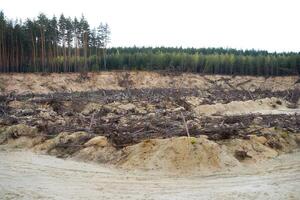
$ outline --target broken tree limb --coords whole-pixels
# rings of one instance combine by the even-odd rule
[[[185,127],[188,138],[190,138],[190,135],[188,127],[184,116],[182,112],[181,113],[181,118],[182,116],[183,123]]]

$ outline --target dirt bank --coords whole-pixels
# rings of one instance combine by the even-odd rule
[[[298,77],[255,77],[203,76],[192,74],[168,74],[144,72],[105,72],[101,73],[79,74],[4,74],[0,75],[4,88],[0,97],[0,144],[31,149],[35,151],[66,158],[74,158],[108,164],[127,169],[133,169],[193,172],[209,170],[221,170],[245,164],[256,163],[266,159],[273,158],[284,152],[289,152],[298,147],[300,128],[300,87]]]
[[[275,91],[284,91],[295,88],[300,86],[297,76],[283,77],[262,77],[240,76],[202,75],[186,73],[179,74],[147,72],[102,72],[100,73],[89,73],[86,75],[81,75],[77,73],[49,74],[38,73],[34,74],[27,73],[23,74],[11,73],[13,74],[0,74],[0,86],[1,94],[8,94],[13,92],[17,94],[29,94],[33,93],[37,94],[45,94],[57,92],[77,92],[96,91],[101,89],[112,90],[126,89],[128,87],[137,89],[148,88],[195,88],[203,90],[213,89],[216,86],[222,89],[229,90],[233,88],[241,90],[253,91],[257,89]]]

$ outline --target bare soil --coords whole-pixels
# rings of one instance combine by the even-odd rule
[[[295,88],[299,88],[300,84],[299,77],[295,76],[275,77],[263,77],[241,76],[204,75],[184,73],[146,72],[141,71],[133,72],[126,72],[118,71],[116,72],[108,72],[90,73],[83,75],[76,73],[54,73],[50,74],[44,73],[28,73],[22,74],[18,73],[4,74],[0,74],[0,90],[1,94],[7,94],[11,93],[22,94],[45,94],[61,92],[78,92],[97,91],[102,89],[109,90],[122,90],[128,88],[128,87],[137,89],[154,88],[196,88],[201,90],[228,89],[236,89],[248,91],[260,90],[281,91],[292,90]]]
[[[192,74],[173,74],[142,72],[106,72],[102,73],[90,73],[85,76],[77,74],[0,74],[0,80],[2,89],[0,99],[0,143],[9,146],[30,148],[35,151],[66,158],[70,157],[88,161],[109,164],[126,169],[158,170],[169,171],[176,173],[180,171],[185,173],[209,170],[220,170],[273,158],[282,153],[289,152],[299,147],[300,119],[300,90],[299,77],[259,77],[203,76]]]
[[[41,199],[109,199],[148,200],[152,199],[163,200],[171,199],[214,200],[230,200],[234,199],[238,200],[242,199],[257,200],[283,200],[281,199],[294,200],[299,199],[300,193],[299,189],[300,179],[300,152],[289,154],[281,155],[271,160],[254,165],[250,167],[236,168],[230,171],[223,171],[222,173],[210,172],[197,175],[180,177],[176,176],[171,176],[157,172],[131,171],[118,170],[105,166],[68,160],[64,160],[45,155],[40,155],[25,151],[8,151],[6,147],[5,150],[0,150],[0,175],[1,179],[0,184],[0,195],[1,199],[30,199],[34,200]]]

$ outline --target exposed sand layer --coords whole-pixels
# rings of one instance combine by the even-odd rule
[[[235,115],[256,114],[265,114],[263,115],[272,114],[288,114],[292,115],[296,114],[300,114],[300,109],[292,109],[288,108],[289,103],[287,101],[277,98],[271,97],[273,98],[267,98],[254,100],[240,101],[233,101],[229,103],[225,104],[218,103],[211,105],[200,105],[195,107],[194,109],[197,114],[202,115]],[[299,101],[296,106],[300,106]]]
[[[258,89],[276,91],[286,91],[284,90],[300,87],[300,83],[296,83],[299,77],[295,76],[283,77],[271,77],[267,78],[263,77],[239,76],[204,75],[185,73],[173,75],[164,73],[146,72],[140,72],[111,72],[89,73],[87,77],[81,77],[78,73],[46,74],[30,74],[32,73],[20,74],[13,73],[11,74],[0,74],[0,94],[7,94],[13,92],[17,94],[26,94],[31,93],[46,94],[56,92],[71,92],[94,91],[101,89],[113,90],[118,89],[123,89],[127,87],[140,89],[143,88],[197,88],[203,90],[212,89],[217,86],[225,90],[235,88],[235,89],[253,91]]]

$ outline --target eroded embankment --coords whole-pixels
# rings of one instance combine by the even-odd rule
[[[277,77],[264,77],[242,76],[207,75],[194,74],[190,73],[181,73],[179,74],[163,72],[158,73],[154,72],[142,72],[144,71],[130,72],[114,71],[112,72],[90,73],[86,74],[72,73],[54,73],[50,74],[44,73],[30,73],[20,74],[16,73],[6,74],[0,74],[0,94],[8,94],[12,93],[19,94],[45,94],[61,92],[82,92],[102,90],[122,90],[129,87],[133,89],[166,88],[196,88],[202,90],[213,90],[217,89],[228,90],[235,89],[252,92],[256,90],[282,91],[291,90],[300,86],[299,77],[295,76]]]

